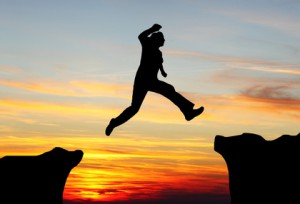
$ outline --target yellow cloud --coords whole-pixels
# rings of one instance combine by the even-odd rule
[[[25,100],[11,100],[7,99],[7,100],[2,99],[1,101],[0,99],[0,104],[3,108],[10,109],[20,112],[45,112],[51,115],[56,114],[54,115],[64,116],[77,114],[82,115],[90,115],[94,116],[96,115],[100,116],[102,115],[106,115],[107,111],[112,112],[116,112],[115,110],[111,109],[104,108],[99,106],[99,108],[95,107],[88,107],[77,105],[68,104],[64,103],[64,104],[45,102],[41,102]]]
[[[275,120],[280,119],[273,116],[281,112],[285,115],[281,119],[297,119],[293,116],[300,110],[299,100],[283,99],[271,99],[255,97],[251,97],[243,95],[225,95],[221,96],[203,95],[201,98],[201,103],[206,109],[199,120],[188,122],[194,125],[204,125],[207,121],[226,123],[245,123],[248,119],[250,115],[252,119],[256,117],[261,118],[263,113],[265,118]],[[35,116],[25,116],[29,113],[43,113],[43,118],[59,117],[68,118],[72,118],[73,121],[103,119],[108,122],[112,118],[118,116],[130,103],[130,101],[122,107],[112,107],[115,105],[106,106],[87,104],[62,103],[44,102],[25,100],[3,99],[0,100],[1,112],[6,113],[12,112],[14,115],[18,115],[19,121],[29,124],[33,124],[40,120]],[[179,109],[166,99],[160,98],[160,96],[150,96],[145,101],[138,114],[134,116],[133,120],[166,124],[187,124]],[[9,117],[7,115],[2,117],[2,120],[9,119],[13,119],[13,115]],[[162,100],[166,103],[156,103]],[[189,98],[189,93],[184,94]]]
[[[89,97],[101,96],[112,97],[120,97],[127,98],[130,96],[131,86],[124,84],[114,84],[97,82],[83,81],[78,81],[62,82],[54,81],[32,82],[26,82],[9,79],[0,79],[0,85],[5,86],[28,90],[29,91],[41,93],[46,94],[59,95],[66,96]]]

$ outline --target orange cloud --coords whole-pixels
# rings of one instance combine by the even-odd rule
[[[297,97],[290,95],[292,94],[287,91],[292,88],[288,85],[275,85],[271,86],[261,85],[254,85],[242,91],[241,94],[244,96],[252,97],[253,98],[262,99],[262,101],[268,101],[271,103],[278,103],[287,105],[298,104],[299,104],[300,100],[300,98],[295,98]]]
[[[267,89],[260,87],[246,90],[236,95],[225,95],[221,96],[207,95],[201,95],[201,105],[205,106],[205,110],[198,120],[189,123],[193,125],[204,125],[210,121],[230,124],[243,123],[247,122],[250,115],[261,118],[263,113],[265,117],[274,120],[280,119],[273,114],[284,113],[286,119],[293,116],[290,120],[300,118],[296,115],[299,111],[299,100],[292,98],[282,98],[285,89],[275,92],[276,89],[269,89],[270,92],[266,93]],[[1,110],[7,113],[12,112],[15,114],[10,116],[5,114],[1,120],[6,121],[12,120],[29,124],[43,125],[43,123],[53,123],[46,121],[41,121],[38,115],[42,114],[44,118],[49,118],[58,117],[71,119],[75,123],[83,120],[87,121],[89,120],[106,121],[108,122],[110,118],[115,117],[120,114],[127,105],[117,108],[110,106],[96,106],[96,104],[80,104],[64,103],[42,102],[26,100],[16,100],[2,99],[0,102]],[[157,101],[160,96],[152,96],[145,100],[145,103],[138,114],[134,116],[134,120],[145,122],[151,122],[165,124],[187,124],[179,109],[165,99],[167,103],[155,103],[153,104],[146,100],[151,100]],[[199,98],[195,94],[183,93],[187,97],[193,99],[193,97]],[[277,93],[277,98],[272,97]],[[268,97],[261,94],[268,94]],[[29,112],[31,117],[27,116]],[[245,114],[237,114],[242,112]],[[58,125],[57,121],[54,125]]]
[[[131,86],[126,85],[103,83],[99,82],[81,81],[60,82],[56,81],[32,82],[25,82],[9,79],[0,79],[0,85],[5,86],[28,90],[34,92],[46,94],[59,95],[66,96],[89,97],[101,96],[112,97],[121,97],[128,98],[129,94],[131,90]]]
[[[42,113],[47,115],[48,117],[53,116],[71,118],[74,120],[74,115],[78,115],[75,118],[82,120],[84,116],[84,118],[93,118],[104,119],[108,120],[112,117],[118,116],[126,107],[130,105],[130,101],[122,107],[104,106],[97,106],[97,104],[85,104],[63,103],[56,103],[44,101],[17,100],[13,99],[2,99],[0,102],[0,106],[2,107],[2,111],[8,112],[12,111],[17,114],[20,119],[26,113]],[[169,123],[182,124],[186,123],[186,122],[179,109],[165,99],[166,103],[162,103],[153,105],[147,101],[145,101],[145,105],[140,111],[134,118],[137,120],[142,121],[160,123]],[[150,97],[149,101],[154,100],[158,100],[156,98]],[[31,119],[27,117],[28,120]]]
[[[298,95],[299,85],[297,77],[270,77],[255,75],[249,75],[249,73],[243,73],[242,70],[236,69],[231,69],[226,71],[220,71],[213,75],[212,79],[215,83],[226,84],[227,87],[231,86],[235,89],[233,93],[221,96],[204,96],[203,100],[210,99],[207,102],[211,108],[217,108],[216,112],[222,113],[222,108],[214,107],[218,102],[224,107],[234,113],[241,112],[247,114],[242,116],[252,115],[260,113],[260,115],[256,118],[269,118],[270,121],[276,121],[281,119],[293,121],[298,121],[300,116],[299,114],[300,103],[300,99]],[[272,72],[286,73],[296,75],[300,74],[295,70],[284,70],[264,68],[258,70],[254,68],[249,68],[250,70],[259,71],[266,70]],[[226,115],[230,115],[227,111]]]
[[[284,73],[294,75],[300,75],[300,70],[293,69],[289,69],[289,65],[286,69],[282,68],[276,68],[260,67],[244,68],[245,69],[259,71],[267,72],[280,73]],[[296,68],[296,66],[291,66],[294,67]]]

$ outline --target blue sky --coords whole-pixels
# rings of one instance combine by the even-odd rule
[[[36,74],[46,72],[51,76],[51,68],[60,66],[77,71],[84,77],[98,69],[99,75],[110,74],[120,77],[116,79],[128,82],[132,79],[139,61],[140,47],[137,36],[140,32],[155,23],[161,23],[167,41],[162,51],[175,50],[196,52],[207,56],[170,56],[165,54],[165,68],[174,72],[174,77],[181,75],[195,78],[195,71],[199,75],[205,75],[220,69],[226,69],[230,67],[239,68],[239,64],[226,63],[226,58],[241,58],[241,60],[258,60],[292,66],[298,63],[299,45],[299,15],[296,11],[300,4],[295,1],[208,1],[153,1],[149,2],[139,1],[89,1],[85,4],[81,1],[1,1],[1,16],[2,34],[1,41],[2,53],[2,62],[13,65],[7,55],[18,56],[18,61],[14,61],[15,65],[33,69]],[[169,77],[175,81],[179,79]],[[58,78],[55,72],[53,77]],[[262,75],[271,73],[258,73]],[[182,89],[186,88],[183,83]]]

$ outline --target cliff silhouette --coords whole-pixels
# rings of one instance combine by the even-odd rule
[[[23,203],[38,204],[63,204],[63,194],[65,183],[69,174],[72,169],[79,164],[83,156],[83,152],[80,150],[72,151],[68,151],[62,148],[56,147],[50,151],[36,156],[6,156],[0,159],[0,204],[19,204]]]
[[[214,147],[215,151],[222,155],[228,167],[229,179],[229,184],[231,199],[231,204],[256,204],[279,203],[289,204],[296,203],[300,203],[300,186],[300,167],[299,163],[300,155],[300,133],[294,136],[288,135],[283,135],[275,140],[269,141],[265,140],[262,136],[249,133],[245,133],[237,136],[226,137],[218,135],[215,138]]]

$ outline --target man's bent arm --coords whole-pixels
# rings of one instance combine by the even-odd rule
[[[163,77],[167,77],[167,73],[165,71],[163,67],[163,66],[162,64],[159,68]]]

